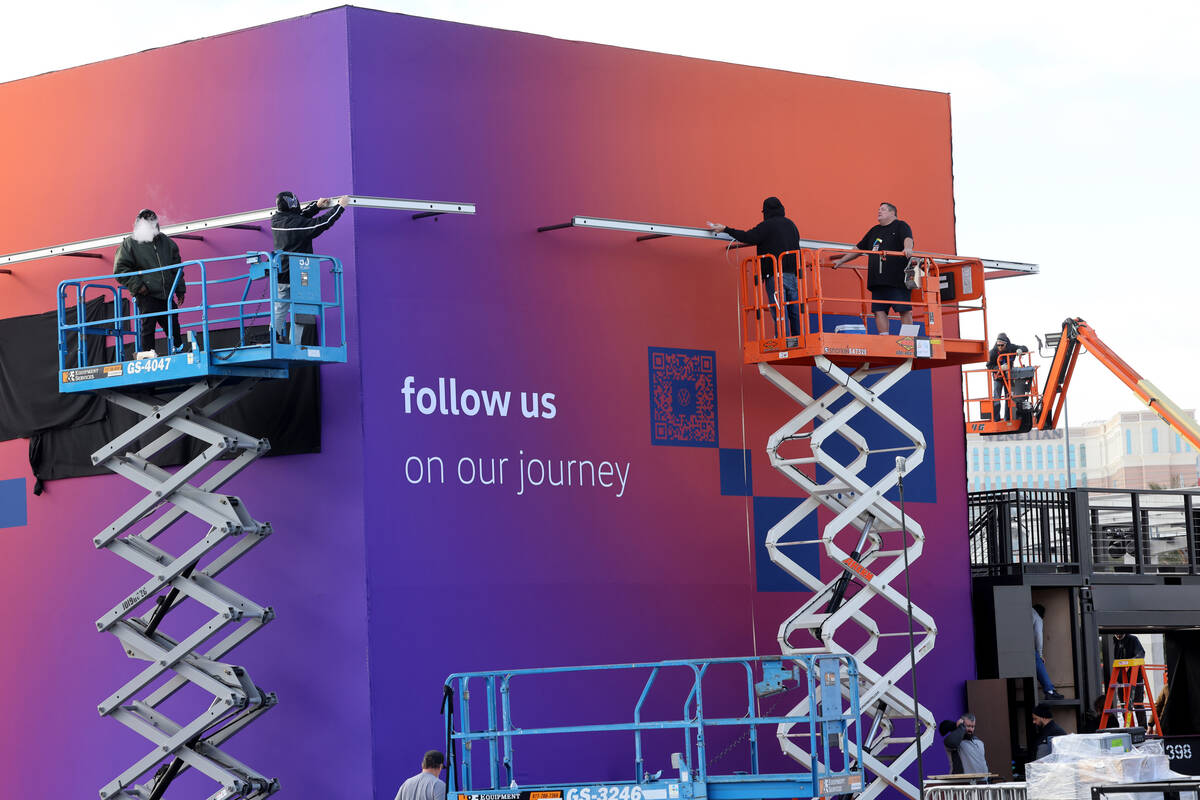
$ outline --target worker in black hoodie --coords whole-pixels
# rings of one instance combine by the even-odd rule
[[[777,262],[782,275],[783,297],[788,323],[788,335],[797,336],[800,332],[800,315],[798,261],[800,239],[797,227],[785,214],[784,206],[777,197],[771,196],[763,201],[762,211],[763,221],[750,230],[741,230],[714,223],[708,223],[716,233],[724,232],[737,241],[755,245],[758,256],[771,255],[776,259],[763,259],[760,263],[768,299],[778,307],[781,301],[776,291],[773,261]]]
[[[348,197],[344,196],[336,200],[321,198],[316,201],[301,205],[293,192],[283,191],[278,194],[276,200],[277,210],[271,218],[274,249],[279,252],[313,254],[312,240],[332,226],[342,215],[348,203]],[[287,325],[290,302],[276,302],[274,309],[274,328],[278,342],[288,341],[289,332]],[[290,272],[288,259],[284,256],[281,260],[278,277],[279,299],[285,301],[290,300]],[[317,217],[317,211],[333,207],[329,213]]]
[[[114,258],[114,274],[121,276],[116,279],[134,295],[139,313],[154,315],[141,318],[137,333],[137,348],[139,352],[154,350],[154,336],[156,324],[173,340],[175,352],[182,349],[183,339],[176,314],[168,314],[168,299],[172,294],[176,297],[175,309],[182,305],[186,291],[186,285],[181,269],[159,269],[179,264],[181,260],[179,248],[172,239],[161,232],[157,215],[153,210],[143,209],[136,216],[132,235],[122,241]],[[155,270],[147,273],[130,275],[144,270]]]

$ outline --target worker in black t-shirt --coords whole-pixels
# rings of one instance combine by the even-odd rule
[[[888,202],[880,204],[877,216],[878,221],[856,245],[857,250],[901,252],[905,255],[870,255],[867,284],[873,298],[872,309],[875,316],[877,333],[886,335],[890,332],[887,316],[890,309],[894,309],[900,314],[901,324],[912,324],[911,291],[905,286],[905,272],[914,244],[913,233],[909,224],[897,218],[897,206]],[[843,264],[857,259],[861,254],[851,253],[840,258],[831,265],[836,269]]]

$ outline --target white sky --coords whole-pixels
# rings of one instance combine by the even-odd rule
[[[1034,348],[1033,334],[1057,329],[1066,316],[1084,317],[1123,358],[1186,409],[1200,405],[1200,383],[1194,365],[1196,277],[1200,255],[1187,234],[1200,175],[1196,128],[1200,125],[1200,61],[1195,54],[1200,3],[1174,0],[1146,4],[1015,0],[998,6],[967,2],[717,2],[603,1],[598,3],[392,0],[358,5],[501,28],[828,76],[950,92],[952,100],[956,210],[960,254],[1040,263],[1042,275],[989,282],[990,328]],[[9,4],[0,27],[0,82],[329,8],[330,0],[194,0],[190,2],[42,2]],[[1074,424],[1140,407],[1137,399],[1090,356],[1081,356],[1068,406]]]

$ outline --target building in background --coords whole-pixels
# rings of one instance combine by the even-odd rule
[[[1013,488],[1063,489],[1068,487],[1138,489],[1195,487],[1200,476],[1200,453],[1151,410],[1117,413],[1108,420],[1065,429],[998,436],[968,435],[966,445],[968,491],[980,491]],[[1186,413],[1194,417],[1194,409]]]

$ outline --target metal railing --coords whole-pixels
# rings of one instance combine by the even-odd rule
[[[254,251],[233,256],[196,260],[147,270],[61,281],[57,293],[59,370],[94,366],[84,342],[89,337],[99,337],[111,351],[109,361],[122,361],[128,340],[136,341],[142,321],[163,317],[174,332],[176,325],[185,339],[192,338],[207,352],[211,349],[210,334],[214,329],[237,328],[237,347],[248,346],[247,328],[264,323],[273,337],[276,333],[271,315],[274,303],[288,306],[288,317],[304,312],[316,318],[318,346],[340,346],[346,342],[343,271],[340,261],[330,256],[276,252]],[[137,297],[117,280],[175,270],[165,312],[147,312],[138,307]],[[283,258],[307,259],[321,283],[307,292],[292,291],[291,298],[280,298],[279,269]],[[176,306],[176,288],[180,281],[186,282],[188,297],[199,297],[199,304]],[[100,316],[89,312],[88,302],[104,300]],[[246,268],[228,269],[240,263]]]
[[[1004,490],[969,493],[968,498],[968,512],[972,573],[976,575],[1007,575],[1025,572],[1078,572],[1080,567],[1078,541],[1071,492],[1027,489],[1008,489]]]
[[[739,293],[743,338],[748,353],[763,354],[758,350],[774,339],[797,339],[797,344],[787,342],[785,347],[804,346],[804,338],[819,333],[832,333],[838,325],[861,323],[864,333],[888,333],[874,330],[871,293],[867,278],[868,266],[851,263],[835,269],[833,261],[848,255],[879,257],[880,252],[824,248],[748,257],[740,263]],[[908,300],[895,302],[895,306],[911,313],[925,335],[937,339],[962,336],[962,317],[981,330],[986,343],[986,304],[982,294],[982,263],[977,259],[943,256],[919,255],[911,259],[921,269]],[[784,292],[784,278],[796,283],[796,295],[790,298]],[[799,316],[799,328],[792,331],[786,321],[788,315]],[[904,257],[899,253],[884,253],[896,257]]]
[[[1090,489],[1080,488],[1065,490],[1012,489],[968,493],[971,565],[973,575],[1010,575],[1028,573],[1078,573],[1160,575],[1200,575],[1200,557],[1196,545],[1197,529],[1200,525],[1200,493],[1192,491]]]
[[[858,672],[855,660],[849,655],[812,655],[665,661],[616,665],[528,669],[451,674],[446,680],[446,693],[458,721],[448,720],[449,793],[482,789],[509,791],[541,785],[569,785],[557,782],[518,785],[515,762],[517,742],[523,737],[551,737],[603,733],[632,733],[633,759],[628,781],[601,778],[605,784],[644,784],[657,778],[647,774],[642,735],[655,731],[676,731],[681,734],[678,752],[681,770],[691,781],[754,782],[780,775],[774,772],[760,772],[758,726],[790,727],[789,738],[804,737],[813,756],[812,786],[861,776],[862,747],[859,721]],[[622,673],[633,676],[624,688],[633,688],[644,672],[638,697],[627,722],[523,726],[514,706],[515,695],[541,699],[548,691],[565,698],[561,684],[539,678],[579,679],[586,694],[593,697]],[[744,716],[705,715],[704,677],[721,664],[745,676],[744,684],[734,691],[727,683],[709,707],[732,708],[738,694],[745,697]],[[749,759],[731,774],[711,776],[709,763],[728,755],[729,749],[715,757],[708,754],[710,734],[717,729],[743,732],[733,743],[748,746]],[[757,698],[790,690],[805,691],[812,700],[808,714],[775,716],[757,711]],[[682,714],[666,719],[648,709],[647,700],[656,683],[670,692],[682,691]],[[842,684],[852,687],[848,701],[842,698]],[[566,740],[561,746],[578,748],[580,739]],[[472,714],[486,717],[484,723],[474,724]],[[604,704],[606,714],[613,711],[612,703]]]

